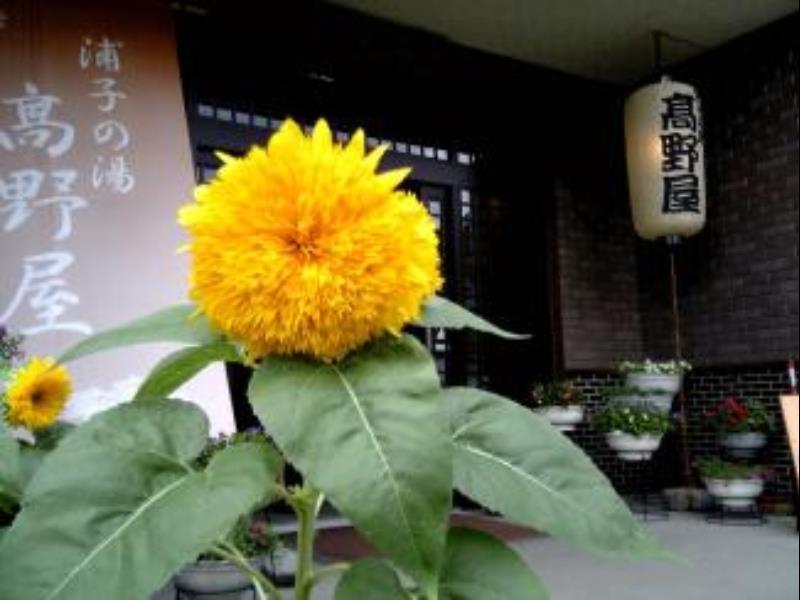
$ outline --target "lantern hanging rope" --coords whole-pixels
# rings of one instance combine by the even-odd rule
[[[677,359],[683,359],[678,296],[678,278],[675,252],[682,238],[693,236],[701,231],[706,221],[706,191],[701,103],[698,93],[693,86],[662,76],[659,81],[642,87],[629,96],[625,104],[625,140],[630,202],[634,228],[639,236],[648,240],[665,239],[669,250],[671,305],[672,310],[674,351]],[[688,448],[684,391],[680,390],[679,399],[681,450],[685,483],[691,481],[691,464]],[[657,31],[653,33],[655,69],[661,73],[662,39],[667,38],[697,45]]]

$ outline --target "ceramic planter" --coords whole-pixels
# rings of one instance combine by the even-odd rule
[[[619,431],[615,431],[606,434],[606,439],[609,446],[619,454],[620,459],[628,461],[645,461],[651,459],[653,454],[660,446],[662,435],[646,434],[637,436]]]
[[[174,581],[175,587],[181,598],[189,598],[221,600],[254,600],[255,594],[249,578],[245,575],[232,563],[228,561],[213,561],[201,560],[184,566],[175,576]],[[254,568],[261,569],[263,565],[263,557],[258,557],[250,561]]]
[[[616,396],[612,402],[622,406],[626,406],[634,408],[652,408],[663,414],[669,414],[674,397],[671,393],[669,394],[637,395],[633,394]]]
[[[754,458],[766,444],[767,440],[766,434],[759,432],[740,432],[738,433],[725,433],[720,436],[720,444],[729,456],[737,458]]]
[[[584,410],[582,406],[578,405],[571,405],[569,406],[550,406],[537,409],[536,412],[546,419],[557,429],[561,431],[573,431],[577,425],[583,421],[584,417]]]
[[[264,572],[271,581],[277,585],[283,587],[290,587],[294,585],[294,578],[297,566],[297,561],[296,552],[288,548],[281,547],[264,557]]]
[[[709,492],[725,507],[733,509],[746,509],[754,507],[755,501],[761,494],[764,488],[764,481],[760,478],[750,478],[746,479],[735,479],[731,480],[713,479],[706,479],[705,482]]]
[[[680,391],[683,377],[679,374],[662,374],[640,373],[629,373],[626,377],[626,386],[642,390],[654,391],[655,390],[661,390],[674,396]]]

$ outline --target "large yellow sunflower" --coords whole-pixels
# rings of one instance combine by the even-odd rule
[[[396,335],[406,323],[418,318],[422,302],[440,288],[438,242],[433,221],[415,195],[395,189],[411,169],[399,169],[377,174],[375,170],[386,148],[380,147],[365,155],[363,131],[358,131],[345,148],[334,143],[326,121],[318,121],[310,137],[306,137],[296,123],[288,119],[265,148],[254,147],[242,160],[220,155],[225,163],[214,180],[195,189],[195,202],[180,209],[179,222],[189,230],[191,255],[190,294],[203,313],[226,335],[244,344],[253,358],[273,354],[305,355],[332,361],[387,331]]]
[[[61,412],[71,391],[71,380],[66,368],[56,364],[52,358],[32,358],[27,365],[12,372],[5,394],[6,412],[6,421],[13,426],[23,426],[34,430],[48,427],[54,423]]]

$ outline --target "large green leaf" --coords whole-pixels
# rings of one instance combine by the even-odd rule
[[[0,411],[0,495],[18,499],[21,494],[22,489],[21,480],[21,464],[19,442],[12,436],[10,431],[5,424],[2,413]]]
[[[395,571],[385,560],[372,558],[362,560],[356,563],[342,576],[337,585],[334,600],[409,600],[409,595],[404,589]]]
[[[669,557],[669,553],[641,527],[605,477],[582,451],[543,419],[515,402],[487,392],[466,388],[451,388],[443,392],[450,418],[455,450],[455,484],[458,489],[478,502],[518,523],[542,530],[598,554],[638,557]]]
[[[150,372],[137,391],[135,399],[150,398],[160,398],[168,396],[206,367],[217,361],[237,361],[241,359],[238,349],[231,343],[223,341],[213,343],[200,346],[192,346],[178,350],[164,357]]]
[[[165,342],[173,342],[198,345],[207,344],[221,339],[220,334],[213,330],[204,316],[198,314],[195,305],[183,304],[170,307],[132,321],[119,327],[104,331],[84,339],[59,356],[59,362],[63,363],[110,349],[146,343]]]
[[[504,330],[476,315],[448,299],[438,296],[433,296],[426,300],[423,306],[423,312],[417,324],[424,327],[436,328],[462,329],[467,328],[482,332],[489,333],[507,339],[528,339],[530,335],[518,334]]]
[[[28,486],[23,508],[0,545],[0,575],[4,600],[145,598],[164,583],[170,575],[229,531],[238,517],[247,512],[272,489],[278,458],[264,444],[243,444],[229,447],[216,454],[204,472],[193,471],[187,464],[204,448],[208,425],[202,412],[192,405],[172,399],[125,404],[100,414],[70,434],[46,459]]]
[[[446,556],[440,584],[439,600],[546,600],[549,596],[542,582],[529,568],[516,552],[501,541],[485,533],[462,528],[454,528],[448,533]]]
[[[31,445],[26,442],[20,442],[13,438],[10,431],[0,417],[0,499],[4,500],[0,510],[13,504],[15,505],[21,501],[25,488],[47,453],[57,446],[60,442],[74,427],[70,424],[58,422],[52,426],[36,433],[36,445]]]
[[[446,522],[450,507],[452,474],[452,448],[442,416],[439,381],[430,355],[413,337],[381,339],[339,363],[328,364],[281,357],[269,358],[256,372],[250,387],[250,399],[255,411],[288,458],[378,549],[392,556],[399,565],[432,590],[444,547]]]

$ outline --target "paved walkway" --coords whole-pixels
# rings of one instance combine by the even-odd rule
[[[594,558],[552,539],[536,537],[512,543],[545,581],[554,600],[796,600],[800,597],[799,568],[800,549],[794,519],[772,517],[766,525],[758,527],[708,525],[700,515],[672,513],[669,521],[647,523],[648,527],[671,549],[687,559],[689,566],[651,561],[614,561]],[[333,584],[329,583],[317,590],[314,600],[327,600],[333,597]]]

